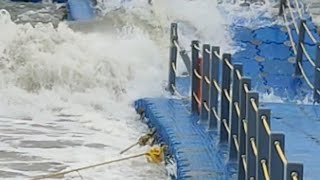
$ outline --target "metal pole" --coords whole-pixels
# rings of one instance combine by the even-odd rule
[[[284,151],[284,148],[285,138],[284,134],[276,133],[272,133],[271,136],[271,138],[269,146],[269,153],[270,151],[269,160],[270,158],[269,167],[270,179],[284,179],[284,164],[281,159],[275,146],[276,142],[279,142],[279,144],[282,150]]]
[[[279,16],[283,15],[284,10],[283,7],[287,8],[286,0],[281,0],[279,6]]]
[[[246,135],[244,129],[243,122],[246,118],[246,92],[244,88],[244,85],[246,85],[250,91],[251,87],[251,79],[246,77],[242,77],[240,81],[240,88],[239,86],[240,91],[240,95],[239,100],[240,98],[239,106],[240,104],[240,118],[238,124],[239,129],[238,130],[239,137],[238,138],[239,143],[238,162],[238,179],[242,180],[245,179],[247,172],[245,171],[244,166],[242,160],[242,156],[246,157]]]
[[[231,74],[231,70],[227,63],[231,64],[231,54],[223,54],[222,59],[223,64],[222,65],[222,74],[221,93],[220,116],[221,121],[220,124],[220,143],[226,143],[228,140],[229,134],[225,126],[225,123],[228,128],[229,128],[230,110],[230,106],[231,102],[230,102],[228,97],[231,97],[230,90]]]
[[[177,85],[176,84],[176,75],[175,68],[176,70],[177,52],[177,48],[175,45],[174,41],[178,41],[177,29],[177,25],[176,23],[172,23],[171,25],[170,40],[170,51],[169,68],[169,79],[168,88],[172,95],[173,93],[174,95],[174,90],[173,86]]]
[[[246,141],[247,141],[246,145],[247,165],[247,178],[245,179],[256,179],[256,161],[257,153],[259,152],[255,152],[256,144],[256,124],[258,112],[259,102],[259,94],[255,92],[248,92],[246,101],[247,109],[246,119],[247,121],[247,136]]]
[[[201,82],[202,88],[202,104],[200,114],[200,123],[207,123],[208,121],[209,114],[210,110],[209,105],[209,94],[210,84],[211,84],[209,79],[210,75],[210,55],[212,55],[206,52],[210,50],[210,45],[208,44],[204,44],[203,47],[202,54],[203,59],[202,68],[202,78]],[[207,109],[208,107],[208,111]]]
[[[314,90],[313,94],[314,100],[316,103],[320,103],[320,45],[319,41],[316,45],[317,51],[316,51],[315,68],[314,85]]]
[[[231,134],[229,137],[229,161],[236,161],[238,157],[237,156],[238,154],[235,143],[237,142],[239,145],[238,136],[238,123],[240,118],[237,113],[236,104],[239,108],[239,92],[240,80],[238,76],[239,73],[241,79],[242,73],[242,64],[234,64],[233,76],[232,79],[233,79],[232,84],[232,95],[231,114],[231,119],[230,123],[231,129]]]
[[[270,134],[269,130],[271,130],[266,128],[270,127],[270,117],[271,110],[269,109],[265,109],[259,108],[259,110],[257,120],[257,143],[258,155],[256,164],[257,164],[256,174],[256,178],[259,179],[265,179],[262,168],[262,164],[263,160],[268,166],[269,160],[269,148]],[[266,123],[268,127],[266,127],[264,123]]]
[[[212,130],[217,128],[217,124],[218,120],[214,114],[213,111],[218,112],[218,89],[215,87],[214,82],[218,82],[219,80],[219,66],[220,62],[219,57],[216,56],[216,54],[220,54],[220,48],[215,46],[214,45],[211,49],[211,53],[212,53],[211,57],[212,57],[211,63],[210,76],[211,82],[210,93],[209,98],[210,96],[210,104],[209,123],[208,130]]]
[[[303,180],[303,164],[299,163],[289,163],[287,164],[286,173],[286,180],[292,180],[294,176],[296,176],[298,180]]]
[[[199,44],[199,41],[194,40],[191,44],[192,54],[192,66],[191,73],[192,71],[191,79],[192,77],[191,83],[192,87],[191,94],[191,108],[192,112],[198,112],[198,105],[196,100],[194,96],[193,97],[193,92],[196,92],[197,86],[197,78],[194,72],[194,70],[196,70],[198,66],[198,62],[199,52],[195,47],[196,45],[198,48]]]
[[[306,20],[302,20],[300,21],[299,30],[299,38],[297,46],[297,52],[295,68],[295,76],[300,76],[302,75],[301,70],[299,67],[299,63],[303,62],[302,61],[303,56],[303,52],[301,44],[305,43],[304,42],[305,34],[305,29],[303,25],[305,22],[306,24]]]

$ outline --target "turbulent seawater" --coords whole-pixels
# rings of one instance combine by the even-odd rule
[[[180,0],[154,0],[152,7],[144,0],[137,0],[124,3],[120,0],[98,1],[97,10],[101,16],[90,22],[60,22],[64,15],[63,9],[53,4],[37,4],[0,2],[0,91],[0,179],[27,179],[33,176],[61,170],[76,168],[126,156],[118,153],[123,149],[135,142],[139,136],[146,132],[147,128],[139,119],[132,106],[134,100],[144,97],[167,96],[163,86],[167,78],[169,33],[170,22],[182,22],[179,31],[181,44],[187,47],[192,39],[208,40],[212,43],[223,44],[222,49],[229,49],[228,34],[225,29],[226,21],[217,10],[215,1],[204,0],[200,2]],[[117,179],[167,179],[166,171],[164,165],[155,165],[147,163],[144,157],[68,175],[65,179],[90,179],[94,180]],[[130,155],[145,152],[146,148],[137,147],[126,154]],[[205,16],[216,17],[209,22],[201,17]],[[179,71],[183,72],[183,66],[180,62]]]
[[[59,5],[49,4],[12,3],[0,0],[0,90],[0,179],[25,179],[36,175],[84,166],[122,157],[119,152],[136,141],[138,137],[147,131],[147,127],[140,121],[132,106],[134,100],[144,97],[168,96],[163,87],[167,78],[168,64],[169,26],[171,22],[179,22],[179,41],[183,47],[188,48],[191,40],[198,39],[203,43],[221,45],[222,51],[232,50],[232,42],[226,27],[231,19],[218,10],[216,1],[212,0],[191,1],[187,0],[153,0],[153,6],[148,5],[147,0],[139,0],[123,2],[122,0],[97,0],[96,10],[101,16],[90,22],[61,22],[65,15],[64,9]],[[143,157],[137,159],[71,174],[64,178],[101,180],[110,179],[167,179],[165,166],[149,164]],[[240,15],[248,19],[253,18],[253,14],[260,12],[267,12],[269,6],[247,12],[234,6],[235,11],[229,11],[231,17]],[[147,148],[134,148],[128,155],[144,152]],[[316,7],[318,3],[314,0],[313,13],[316,17],[319,12]],[[179,73],[184,72],[184,65],[180,62],[178,66]]]
[[[312,15],[313,16],[313,20],[319,27],[320,25],[320,1],[316,0],[306,0],[302,1],[305,2],[308,10]]]

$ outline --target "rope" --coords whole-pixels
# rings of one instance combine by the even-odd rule
[[[245,172],[247,172],[247,168],[246,159],[246,155],[241,155],[243,165]]]
[[[235,146],[237,151],[239,152],[239,145],[237,137],[237,135],[233,135],[233,138]]]
[[[243,128],[246,135],[247,133],[247,120],[245,119],[243,119]]]
[[[201,80],[202,78],[202,76],[198,73],[196,69],[194,69],[194,73],[197,78]]]
[[[177,90],[176,85],[175,87],[172,83],[171,86],[174,91],[174,94],[178,96],[178,97],[182,99],[185,98],[185,97],[181,95],[181,93]]]
[[[213,83],[215,87],[217,90],[218,91],[221,93],[221,89],[216,80],[213,80]]]
[[[133,144],[128,147],[120,152],[120,154],[122,154],[127,151],[131,149],[135,146],[139,144],[139,142],[137,142]]]
[[[291,29],[289,27],[287,17],[285,12],[284,10],[284,14],[285,24],[289,37],[291,44],[293,50],[295,55],[297,55],[297,51],[295,46],[295,42],[294,41],[291,33]],[[284,5],[283,8],[285,8]]]
[[[224,59],[224,60],[226,64],[229,68],[231,70],[235,69],[234,68],[232,64],[226,59]]]
[[[292,9],[290,5],[288,5],[290,14],[292,19],[292,21],[295,27],[297,34],[301,33],[299,31],[299,29],[296,23],[294,15]]]
[[[191,93],[193,94],[193,96],[195,99],[198,105],[202,103],[201,102],[197,96],[195,92]]]
[[[312,90],[314,90],[314,87],[310,81],[307,77],[305,73],[303,68],[302,67],[301,63],[299,61],[298,65],[300,69],[303,76],[303,77]]]
[[[212,55],[211,50],[207,49],[205,49],[205,52],[211,55]],[[211,57],[211,56],[210,55],[210,57]]]
[[[172,62],[171,65],[173,70],[176,76],[177,72],[176,66],[174,62]]]
[[[175,40],[173,42],[176,47],[177,47],[178,51],[182,51],[181,50],[179,43]]]
[[[207,76],[204,76],[204,78],[205,82],[209,85],[211,85],[210,81]]]
[[[121,151],[120,154],[124,154],[122,153],[126,152],[132,148],[137,145],[144,146],[148,144],[146,143],[150,142],[148,141],[154,137],[156,131],[155,130],[154,128],[151,132],[149,132],[146,134],[140,137],[137,142],[133,144],[127,148]]]
[[[287,160],[282,149],[280,145],[280,142],[279,141],[275,141],[274,144],[279,155],[283,163],[287,164],[288,161]]]
[[[261,162],[263,172],[265,179],[266,180],[270,180],[270,178],[266,163],[266,160],[264,159],[262,159]]]
[[[226,130],[228,133],[229,135],[231,131],[227,123],[226,119],[223,119],[222,121]]]
[[[249,91],[248,84],[244,84],[243,87],[244,85],[244,89],[247,94]]]
[[[299,4],[297,0],[295,0],[297,11],[299,15],[300,19],[302,19],[303,18],[302,13],[300,10],[302,9],[299,8]]]
[[[107,161],[105,162],[92,165],[83,167],[70,170],[56,173],[54,173],[46,175],[41,175],[33,178],[30,180],[38,180],[50,178],[62,176],[66,174],[72,173],[73,172],[77,172],[82,170],[94,168],[96,167],[105,165],[113,163],[127,160],[132,159],[146,155],[146,153],[141,153],[143,154],[139,154],[122,158],[114,160]]]
[[[292,172],[291,174],[292,180],[298,180],[298,173],[296,172]]]
[[[300,43],[302,49],[304,54],[305,54],[305,55],[307,59],[314,68],[315,66],[315,64],[311,58],[305,47],[303,43]]]
[[[210,112],[210,108],[208,106],[206,102],[203,102],[205,108],[207,112]]]
[[[269,136],[271,134],[271,130],[268,123],[267,122],[267,117],[266,116],[262,116],[261,119],[267,133]]]
[[[239,70],[236,70],[236,74],[238,79],[240,80],[241,78],[241,74]]]
[[[218,114],[215,109],[214,106],[211,110],[218,121],[221,121],[219,116],[218,115]]]
[[[253,108],[255,112],[258,112],[258,107],[256,103],[254,98],[251,98],[250,100]]]
[[[232,100],[230,95],[229,94],[227,89],[224,89],[224,93],[228,101],[231,102]]]
[[[257,156],[258,155],[258,151],[255,143],[255,138],[251,137],[253,138],[250,138],[251,146],[255,156]]]
[[[154,163],[156,164],[160,164],[164,159],[164,152],[167,148],[167,146],[154,146],[150,148],[145,154],[148,162]]]
[[[198,46],[194,44],[193,47],[197,50],[201,52],[201,48]]]
[[[313,41],[314,44],[317,44],[317,40],[315,38],[312,34],[308,27],[304,22],[303,24],[304,28],[312,41]]]
[[[221,62],[222,60],[222,56],[221,55],[216,52],[218,51],[214,51],[215,57],[216,55]]]
[[[234,102],[235,109],[238,117],[240,117],[240,110],[239,103],[238,102]]]

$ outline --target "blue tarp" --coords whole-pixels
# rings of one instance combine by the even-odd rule
[[[68,18],[69,20],[84,21],[91,20],[94,18],[94,14],[93,5],[91,0],[68,0],[67,6],[68,6],[69,13],[67,14],[69,15]]]

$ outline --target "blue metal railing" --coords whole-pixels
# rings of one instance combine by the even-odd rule
[[[303,164],[289,162],[285,155],[285,135],[281,133],[276,133],[272,132],[270,126],[271,110],[259,107],[259,94],[251,89],[251,79],[242,75],[242,64],[232,64],[231,59],[231,54],[225,53],[221,55],[219,47],[207,44],[199,45],[200,41],[191,41],[191,67],[188,67],[191,79],[191,111],[199,115],[199,122],[208,126],[208,130],[213,131],[219,131],[219,143],[228,145],[228,161],[238,163],[238,180],[246,179],[287,180],[303,180]],[[173,94],[179,94],[175,86],[177,57],[179,46],[178,39],[177,24],[173,22],[171,26],[170,53],[170,61],[168,89]]]
[[[308,26],[306,19],[307,15],[302,10],[302,5],[296,0],[281,0],[280,4],[279,15],[283,16],[288,33],[291,43],[292,48],[295,55],[295,71],[294,73],[296,77],[303,77],[308,85],[313,91],[313,96],[314,102],[320,103],[320,43],[318,39],[318,35],[314,36]],[[304,70],[302,60],[304,56],[308,61],[314,68],[314,80],[315,81],[311,82]],[[306,39],[306,33],[309,39],[311,39],[312,43],[316,45],[315,59],[312,59],[310,55],[311,53],[307,50],[305,41]],[[293,26],[293,33],[297,34],[298,39],[295,43],[290,26]],[[289,24],[288,15],[292,22]],[[298,20],[299,24],[295,21]]]

